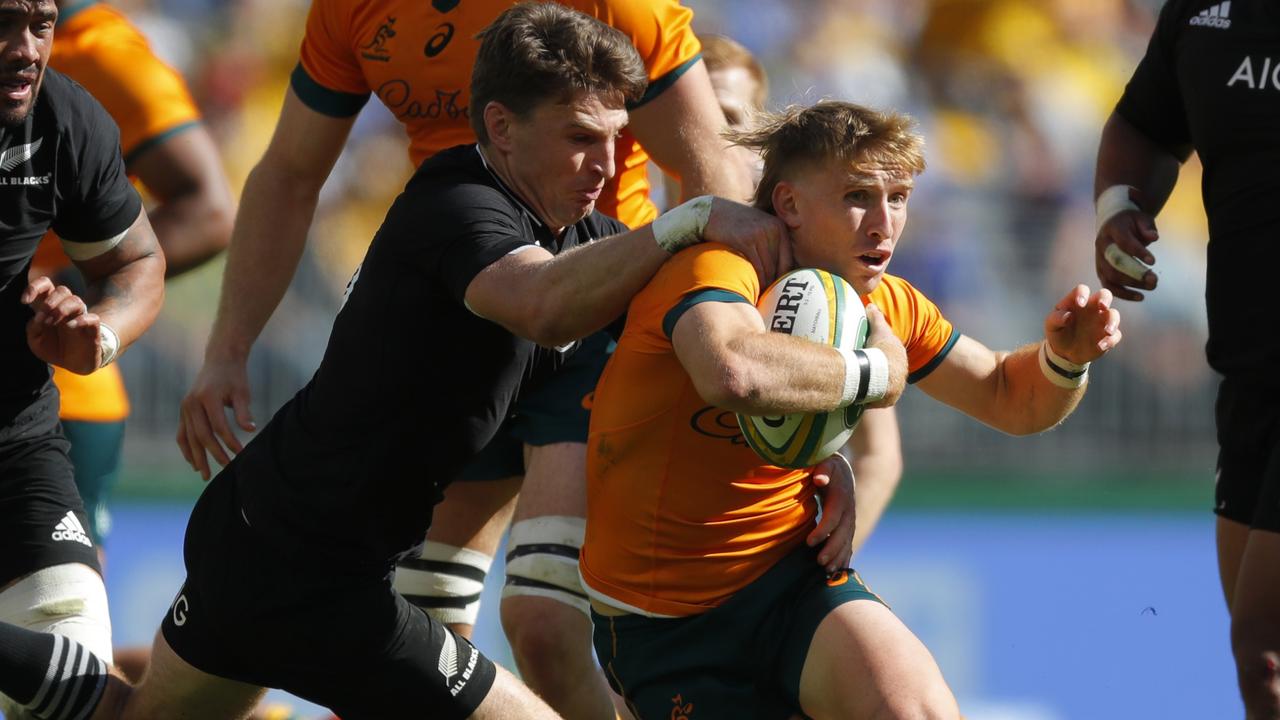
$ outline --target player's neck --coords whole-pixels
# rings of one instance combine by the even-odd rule
[[[505,190],[515,197],[534,218],[550,229],[553,236],[559,239],[566,227],[556,225],[548,220],[548,215],[537,201],[537,195],[527,183],[522,183],[519,175],[513,171],[508,157],[499,151],[477,144],[477,149],[486,166],[503,185]]]

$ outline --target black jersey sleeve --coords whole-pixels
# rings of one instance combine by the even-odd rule
[[[51,227],[63,240],[73,242],[95,242],[116,236],[128,229],[137,218],[142,208],[141,199],[129,181],[121,154],[119,129],[114,121],[100,104],[84,89],[72,83],[73,91],[69,93],[68,118],[63,127],[65,151],[59,158],[58,188],[61,204]]]
[[[527,219],[521,216],[522,211],[498,189],[478,184],[464,184],[445,189],[436,200],[439,210],[435,214],[435,225],[442,230],[444,241],[438,249],[437,275],[456,301],[462,304],[468,286],[480,272],[494,262],[519,249],[537,245]]]
[[[1186,24],[1187,4],[1186,0],[1170,0],[1163,7],[1146,52],[1128,83],[1115,112],[1158,144],[1171,151],[1187,146],[1191,140],[1181,90],[1176,77],[1175,51],[1181,29]]]

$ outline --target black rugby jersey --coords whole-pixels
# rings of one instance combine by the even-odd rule
[[[4,358],[0,381],[0,409],[6,411],[24,406],[38,395],[49,379],[49,367],[31,353],[25,339],[25,325],[33,313],[19,301],[26,286],[29,265],[41,237],[51,228],[68,242],[98,242],[118,235],[130,227],[141,211],[141,200],[128,180],[120,153],[119,132],[115,123],[98,102],[78,84],[53,69],[46,69],[33,109],[22,124],[10,127],[0,125],[0,357]]]
[[[1179,155],[1191,146],[1199,154],[1204,168],[1202,193],[1209,225],[1208,266],[1206,297],[1209,323],[1208,360],[1214,369],[1225,374],[1267,378],[1280,368],[1280,334],[1271,331],[1268,320],[1280,306],[1280,294],[1273,288],[1280,259],[1280,5],[1272,0],[1172,0],[1164,6],[1149,46],[1115,111],[1159,144]],[[1159,292],[1177,291],[1163,286]]]
[[[232,463],[247,521],[281,545],[383,571],[421,543],[443,488],[493,437],[523,384],[536,383],[559,365],[562,352],[541,348],[470,312],[462,303],[467,286],[482,269],[511,252],[535,244],[556,253],[587,241],[627,231],[622,223],[594,212],[556,238],[486,166],[474,144],[449,149],[424,162],[388,212],[349,288],[316,375],[272,419]]]

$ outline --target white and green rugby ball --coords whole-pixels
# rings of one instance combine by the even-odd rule
[[[843,278],[823,270],[799,269],[779,277],[763,294],[756,305],[770,331],[781,332],[837,348],[850,350],[861,349],[865,343],[869,326],[864,307],[857,293]],[[797,413],[775,416],[755,416],[738,413],[737,419],[747,444],[769,464],[790,468],[809,467],[836,453],[848,440],[861,416],[863,405],[852,405],[826,413]]]

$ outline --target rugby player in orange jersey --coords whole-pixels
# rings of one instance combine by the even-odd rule
[[[855,532],[852,545],[855,555],[873,531],[892,500],[903,471],[900,434],[896,411],[893,407],[866,408],[846,448],[846,453],[858,482]],[[748,49],[729,37],[713,34],[699,34],[709,78],[719,104],[731,129],[740,130],[749,127],[758,113],[764,109],[768,91],[768,78],[763,67]],[[755,152],[745,156],[753,183],[759,182],[763,161]]]
[[[928,650],[853,572],[806,542],[817,517],[811,473],[767,466],[738,439],[714,431],[716,413],[775,414],[830,411],[849,404],[864,391],[873,403],[892,400],[905,363],[907,378],[933,397],[1003,431],[1022,435],[1052,428],[1071,412],[1084,393],[1088,364],[1119,343],[1119,317],[1108,291],[1076,286],[1049,311],[1044,323],[1045,340],[1010,352],[995,352],[959,333],[928,298],[886,270],[903,229],[915,175],[924,169],[923,142],[908,117],[828,100],[766,119],[757,129],[737,133],[738,142],[761,151],[765,165],[755,204],[787,223],[799,266],[821,268],[844,277],[864,297],[872,327],[868,351],[844,352],[767,330],[755,305],[762,289],[749,262],[729,249],[706,243],[675,255],[631,302],[625,330],[596,390],[588,451],[588,521],[580,568],[593,602],[596,650],[608,680],[643,720],[681,716],[700,718],[859,718],[900,717],[957,718],[957,704]],[[865,362],[873,368],[868,382],[857,368]]]
[[[407,602],[391,585],[394,564],[419,548],[445,484],[492,439],[522,388],[543,382],[572,351],[572,342],[607,327],[673,252],[704,240],[727,243],[764,262],[758,281],[767,283],[790,259],[783,221],[760,210],[718,198],[698,197],[634,231],[594,210],[595,199],[614,172],[614,142],[627,121],[626,103],[642,97],[646,82],[643,62],[624,34],[558,3],[521,3],[506,10],[486,29],[471,83],[476,144],[457,145],[424,162],[388,212],[337,315],[323,359],[314,376],[206,487],[188,522],[184,551],[187,576],[155,638],[150,668],[136,689],[113,674],[81,642],[0,622],[0,690],[40,715],[49,702],[58,707],[55,718],[240,718],[269,685],[325,705],[347,720],[394,717],[408,712],[442,719],[557,717],[538,697],[458,635]],[[435,480],[419,472],[427,460],[441,471]],[[430,328],[419,322],[418,308],[429,308]],[[441,342],[452,337],[466,352]]]
[[[207,347],[205,363],[184,403],[177,441],[191,465],[208,478],[207,453],[224,466],[241,447],[223,411],[231,406],[242,430],[253,430],[246,363],[250,348],[283,295],[303,249],[319,191],[341,151],[360,108],[373,94],[404,124],[414,165],[449,147],[476,139],[469,121],[469,83],[481,28],[512,3],[508,0],[313,0],[300,53],[272,142],[247,181],[229,255],[219,309]],[[582,405],[604,363],[605,337],[590,338],[553,383],[521,398],[513,417],[476,462],[454,479],[419,557],[406,558],[397,571],[396,586],[412,602],[468,637],[477,614],[484,577],[514,512],[501,617],[523,677],[558,710],[574,718],[611,718],[614,709],[602,680],[583,680],[597,674],[591,653],[588,607],[575,570],[584,517],[586,411]],[[658,212],[648,197],[646,169],[650,157],[680,179],[684,200],[707,193],[746,201],[752,185],[718,133],[724,126],[690,24],[692,12],[675,0],[567,0],[561,3],[593,16],[625,33],[640,52],[650,82],[645,96],[629,107],[630,121],[617,141],[617,172],[597,200],[600,210],[635,228],[652,221]]]

